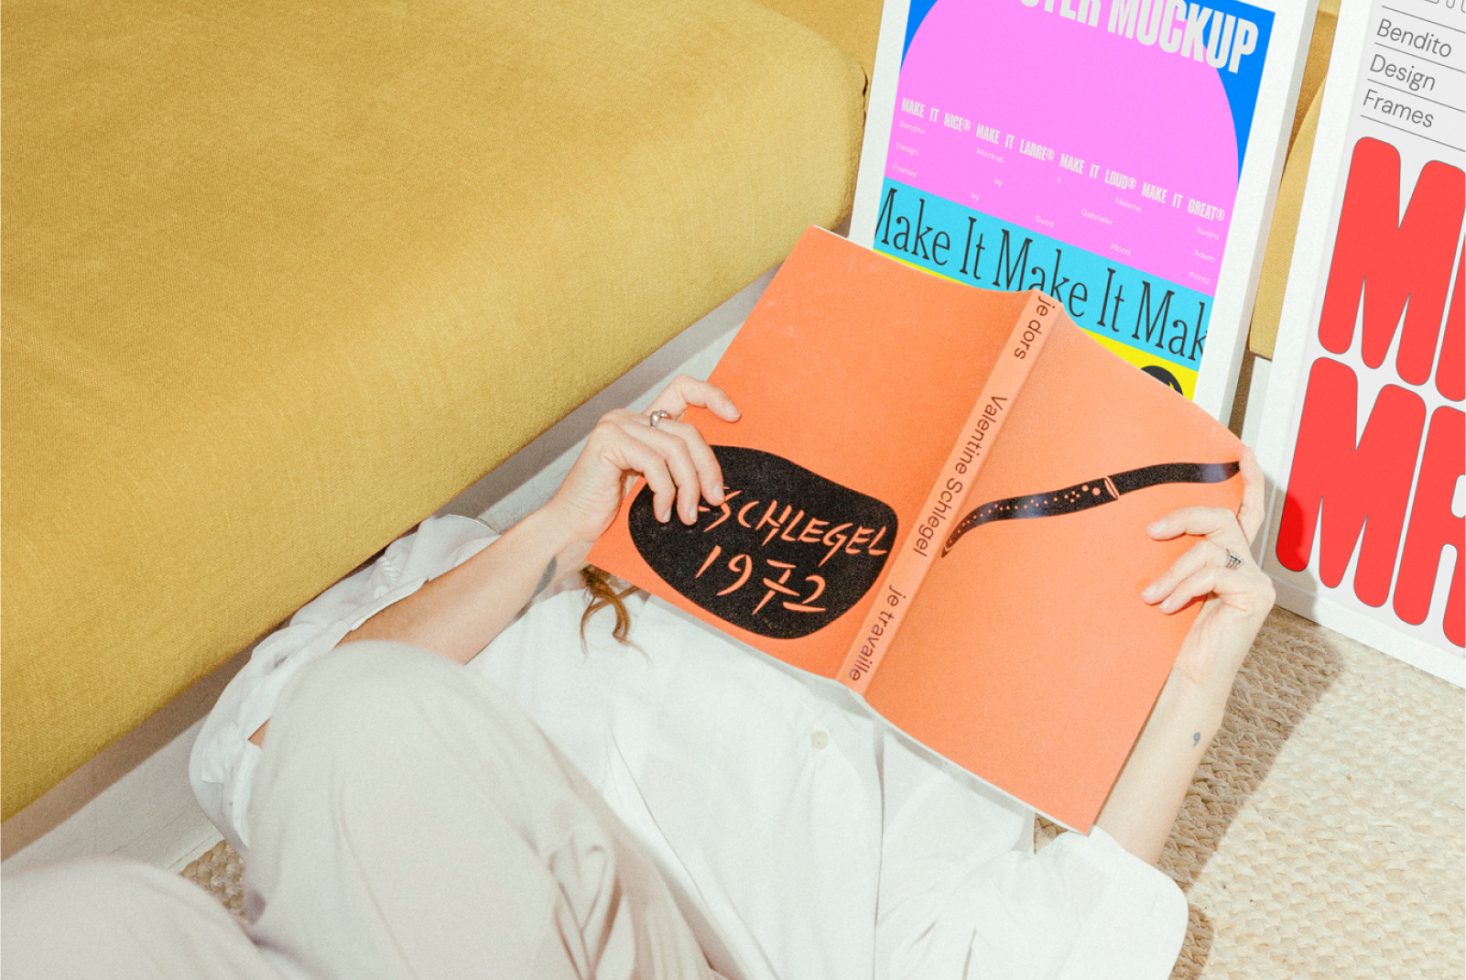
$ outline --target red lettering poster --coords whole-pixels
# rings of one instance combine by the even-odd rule
[[[1265,406],[1259,458],[1274,484],[1263,557],[1284,606],[1462,686],[1463,682],[1463,561],[1466,557],[1466,433],[1463,427],[1463,214],[1466,204],[1462,141],[1466,134],[1466,18],[1461,5],[1419,0],[1381,0],[1344,9],[1338,26]]]

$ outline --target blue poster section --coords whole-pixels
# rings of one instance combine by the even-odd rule
[[[1211,296],[1145,273],[1097,254],[954,203],[888,178],[883,184],[881,204],[872,245],[875,250],[958,281],[990,289],[1019,290],[1035,288],[1060,301],[1076,323],[1087,331],[1147,354],[1197,370],[1203,351],[1211,310]]]
[[[1274,17],[1271,11],[1233,0],[1209,0],[1206,4],[1218,14],[1230,14],[1244,20],[1249,20],[1257,25],[1258,38],[1254,52],[1242,59],[1236,73],[1222,69],[1218,71],[1230,107],[1235,129],[1238,151],[1238,170],[1240,174],[1248,143],[1263,70],[1269,48]]]
[[[902,57],[903,62],[917,31],[927,15],[938,0],[910,0]],[[900,2],[900,0],[888,0],[888,2]]]

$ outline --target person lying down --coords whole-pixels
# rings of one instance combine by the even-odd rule
[[[632,476],[647,477],[659,519],[693,522],[699,501],[721,502],[722,481],[713,453],[681,412],[698,404],[731,421],[739,414],[724,392],[681,377],[644,412],[605,415],[553,499],[501,535],[468,517],[433,517],[307,605],[259,645],[206,719],[189,770],[202,807],[245,858],[246,921],[241,929],[201,890],[152,869],[103,862],[6,884],[6,913],[34,937],[45,934],[47,901],[94,902],[92,942],[27,943],[14,962],[7,921],[7,962],[24,975],[62,976],[96,964],[166,966],[163,975],[853,978],[1168,977],[1185,933],[1188,907],[1176,884],[1154,866],[1196,766],[1218,726],[1233,678],[1273,600],[1269,582],[1247,555],[1258,522],[1260,479],[1249,456],[1242,513],[1195,509],[1157,516],[1153,538],[1193,537],[1197,544],[1139,598],[1171,613],[1194,600],[1205,603],[1157,705],[1092,833],[1065,833],[1035,853],[1034,813],[908,742],[837,689],[786,670],[682,612],[640,594],[617,597],[580,573],[590,544],[610,525]]]

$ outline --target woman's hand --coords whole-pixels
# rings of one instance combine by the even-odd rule
[[[727,421],[740,417],[728,396],[715,386],[681,376],[654,400],[648,415],[616,410],[603,417],[553,498],[468,559],[424,583],[416,592],[375,613],[346,635],[342,642],[379,639],[409,643],[465,664],[479,654],[531,600],[563,576],[579,569],[591,544],[608,528],[618,510],[627,485],[638,474],[645,475],[654,492],[654,508],[660,520],[669,520],[674,507],[687,524],[695,521],[700,496],[719,504],[723,498],[721,470],[710,448],[694,427],[678,420],[688,406],[705,406]],[[250,741],[261,746],[266,736],[268,721],[251,734]]]
[[[1199,599],[1203,603],[1156,703],[1096,823],[1134,854],[1153,864],[1159,859],[1199,762],[1219,727],[1234,678],[1275,598],[1272,583],[1251,558],[1250,543],[1262,523],[1263,481],[1254,457],[1244,448],[1240,466],[1245,488],[1238,513],[1219,508],[1187,508],[1166,515],[1149,526],[1152,539],[1169,540],[1188,534],[1200,540],[1142,593],[1142,598],[1169,615]]]
[[[741,414],[721,388],[681,375],[653,401],[646,414],[617,409],[602,416],[561,486],[544,509],[552,513],[576,542],[588,548],[611,524],[631,483],[641,474],[652,490],[654,514],[665,523],[675,515],[687,524],[695,523],[700,499],[719,505],[723,499],[722,473],[715,456],[697,429],[679,419],[689,406],[706,407],[724,421],[736,421]]]
[[[1189,508],[1172,512],[1153,523],[1148,530],[1154,540],[1169,540],[1184,534],[1201,539],[1141,593],[1143,599],[1169,615],[1201,598],[1202,607],[1184,642],[1176,664],[1176,675],[1224,699],[1276,595],[1271,580],[1251,558],[1250,545],[1263,519],[1263,479],[1252,452],[1244,447],[1240,467],[1245,489],[1238,514],[1222,508]]]

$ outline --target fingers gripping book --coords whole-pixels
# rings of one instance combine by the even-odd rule
[[[727,391],[743,412],[737,424],[696,409],[689,413],[719,457],[726,490],[722,505],[702,503],[694,525],[655,520],[649,488],[635,488],[589,560],[793,667],[846,684],[884,719],[927,747],[1067,827],[1088,832],[1148,715],[1198,608],[1167,615],[1141,601],[1140,591],[1195,542],[1154,542],[1144,530],[1157,517],[1184,506],[1237,508],[1241,498],[1238,440],[1197,406],[1113,356],[1074,325],[1057,302],[1038,292],[990,291],[940,279],[820,230],[809,229],[776,276],[709,379]]]

